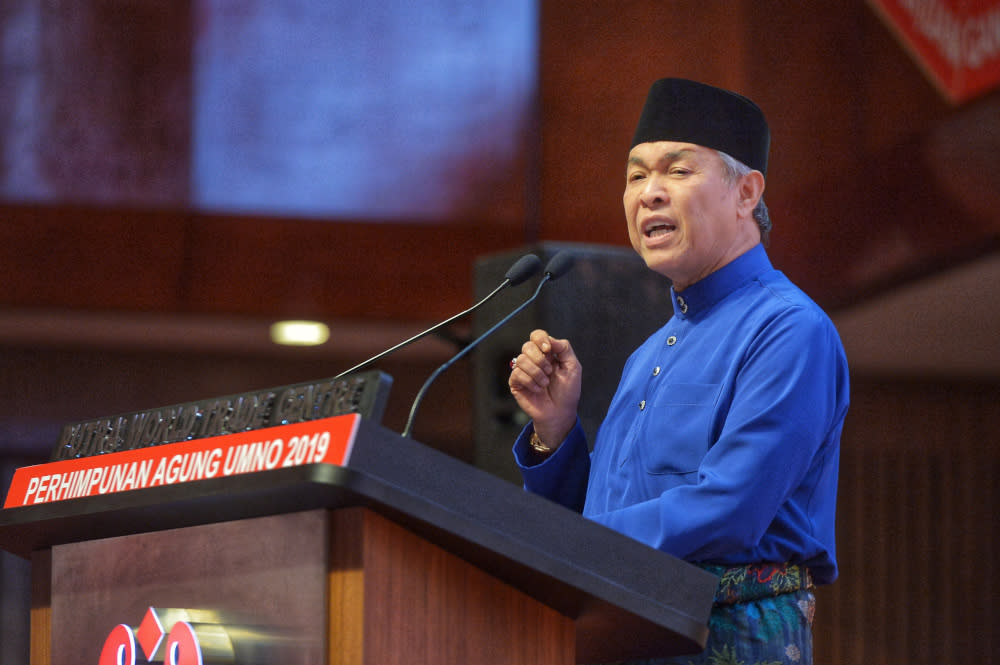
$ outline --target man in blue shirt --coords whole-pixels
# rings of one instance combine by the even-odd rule
[[[771,227],[763,197],[770,137],[762,111],[748,99],[725,90],[682,79],[662,79],[651,87],[628,156],[623,201],[631,244],[650,268],[672,280],[673,317],[630,356],[591,453],[576,415],[583,369],[569,341],[535,329],[512,364],[509,386],[520,407],[532,418],[513,448],[526,488],[577,510],[590,519],[720,574],[720,587],[712,613],[708,645],[702,655],[655,663],[812,663],[813,583],[831,583],[837,576],[834,527],[840,436],[849,401],[847,361],[835,328],[822,310],[771,265],[764,248]]]

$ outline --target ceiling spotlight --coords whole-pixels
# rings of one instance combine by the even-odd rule
[[[275,344],[297,346],[315,346],[324,344],[329,339],[330,331],[327,325],[319,322],[300,320],[287,320],[273,323],[270,328],[271,339]]]

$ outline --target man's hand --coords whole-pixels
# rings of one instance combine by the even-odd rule
[[[522,353],[516,357],[508,382],[512,394],[521,408],[534,422],[534,430],[543,443],[553,448],[559,445],[575,425],[581,390],[582,368],[568,340],[552,338],[545,330],[533,330],[529,339],[522,347]]]

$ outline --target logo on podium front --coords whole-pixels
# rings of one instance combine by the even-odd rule
[[[164,663],[168,665],[201,665],[206,661],[199,632],[205,637],[209,636],[206,627],[211,629],[211,642],[215,651],[223,650],[229,653],[212,653],[208,662],[222,662],[235,663],[231,641],[226,633],[225,626],[217,623],[205,623],[203,620],[215,618],[207,616],[191,617],[199,614],[204,615],[208,613],[179,609],[157,609],[150,606],[137,629],[125,624],[119,624],[112,629],[104,643],[98,665],[136,665],[140,663]],[[199,617],[202,621],[190,621]],[[222,660],[215,656],[223,656]]]
[[[137,628],[124,624],[115,625],[106,638],[97,665],[140,665],[144,664],[185,665],[203,665],[209,663],[224,663],[232,665],[253,665],[257,663],[280,661],[281,650],[291,644],[289,637],[277,631],[247,625],[218,611],[190,609],[149,607]]]

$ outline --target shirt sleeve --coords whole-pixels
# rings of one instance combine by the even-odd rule
[[[649,545],[688,560],[704,561],[755,549],[781,510],[803,514],[786,516],[800,528],[812,529],[809,504],[815,492],[836,492],[836,456],[839,449],[839,432],[846,409],[846,361],[836,332],[829,320],[812,311],[794,308],[771,320],[748,346],[742,358],[719,437],[701,460],[694,483],[669,488],[653,499],[587,517]]]
[[[513,449],[515,460],[521,472],[525,490],[543,496],[572,510],[582,512],[585,499],[590,466],[590,459],[586,437],[578,418],[574,427],[554,453],[541,460],[531,447],[529,441],[531,435],[534,431],[532,423],[526,426],[516,441]]]

